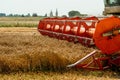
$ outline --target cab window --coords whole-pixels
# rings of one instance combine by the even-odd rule
[[[106,6],[119,6],[120,4],[120,0],[104,0],[105,7]]]

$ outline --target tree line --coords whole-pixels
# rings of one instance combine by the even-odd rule
[[[0,13],[0,17],[36,17],[40,16],[36,13],[33,13],[32,16],[29,12],[27,15],[23,14],[10,14],[6,15],[6,13]],[[87,14],[82,14],[78,11],[72,10],[68,12],[68,17],[81,16],[87,16]],[[50,11],[49,16],[47,13],[41,17],[67,17],[67,15],[65,15],[59,16],[59,15],[57,8],[54,16],[52,11]]]
[[[23,14],[12,14],[12,13],[7,15],[6,13],[0,13],[0,17],[32,17],[30,16],[35,17],[39,16],[36,14],[38,13],[33,13],[32,16],[29,12],[27,15]]]

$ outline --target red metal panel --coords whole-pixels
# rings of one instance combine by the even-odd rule
[[[117,28],[120,28],[120,19],[116,17],[109,17],[111,18],[107,18],[100,21],[96,27],[95,33],[94,34],[94,38],[96,46],[105,54],[113,54],[118,51],[120,50],[120,35],[112,36],[105,36],[107,37],[102,36],[103,34],[103,33],[113,30]]]
[[[62,40],[66,40],[70,42],[79,42],[83,44],[84,45],[89,45],[91,41],[91,39],[86,40],[86,38],[92,38],[93,32],[92,34],[92,29],[91,32],[91,36],[87,34],[89,33],[86,31],[90,30],[88,29],[92,27],[92,28],[96,26],[95,25],[94,23],[96,23],[90,20],[96,20],[96,18],[94,17],[87,18],[83,19],[78,17],[73,18],[69,18],[65,17],[66,18],[46,18],[40,21],[39,26],[38,24],[38,29],[42,35],[48,35],[50,37],[54,37]],[[88,26],[88,23],[85,21],[89,20],[91,24]],[[83,39],[83,38],[81,40],[81,36],[82,37],[87,37]]]

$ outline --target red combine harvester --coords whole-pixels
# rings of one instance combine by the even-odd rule
[[[84,57],[76,62],[67,66],[68,67],[74,67],[87,69],[96,70],[102,70],[110,68],[114,68],[115,69],[120,70],[120,51],[119,53],[120,47],[120,18],[112,16],[112,17],[105,18],[100,20],[96,17],[92,16],[94,17],[82,18],[78,17],[72,18],[66,18],[68,17],[62,18],[45,18],[41,20],[40,21],[38,26],[38,30],[42,35],[47,36],[54,38],[56,38],[62,40],[66,40],[70,42],[80,43],[85,46],[90,47],[91,47],[94,45],[95,45],[100,49],[102,53],[101,55],[104,54],[104,56],[100,57],[95,57],[96,53],[96,51],[94,51]],[[92,57],[92,60],[88,63],[84,63],[84,61]]]

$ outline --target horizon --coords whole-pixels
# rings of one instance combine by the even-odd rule
[[[54,14],[55,13],[57,8],[59,15],[59,16],[64,15],[68,15],[68,12],[73,10],[78,11],[82,14],[95,15],[102,15],[102,13],[104,9],[104,5],[103,0],[92,0],[88,2],[88,0],[78,0],[80,1],[76,0],[63,0],[59,1],[53,0],[49,1],[51,0],[14,0],[10,1],[6,0],[2,0],[0,4],[0,13],[13,14],[22,14],[27,15],[29,12],[30,14],[37,13],[39,15],[45,15],[47,13],[48,16],[51,10]]]

